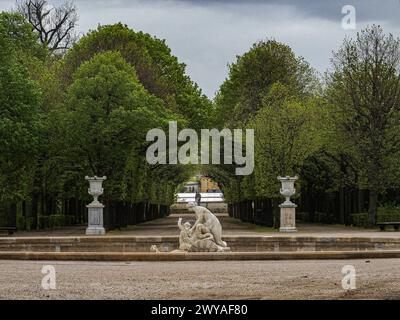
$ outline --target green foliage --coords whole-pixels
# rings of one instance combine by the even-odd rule
[[[17,226],[17,230],[25,230],[26,228],[26,220],[24,216],[18,215],[17,216],[17,222],[16,220]]]
[[[50,227],[49,220],[50,222],[50,217],[48,216],[44,216],[40,215],[38,218],[38,223],[39,229],[47,229]]]
[[[384,34],[381,28],[374,26],[359,33],[355,40],[345,40],[343,46],[334,56],[334,70],[328,77],[327,86],[322,89],[309,65],[300,57],[296,57],[290,47],[272,40],[258,42],[229,67],[229,74],[212,104],[185,72],[185,65],[179,62],[165,42],[142,32],[136,32],[121,24],[102,26],[86,35],[59,60],[40,45],[29,24],[18,14],[2,12],[0,16],[0,142],[0,207],[9,208],[11,204],[32,200],[32,194],[40,194],[45,201],[56,201],[57,212],[46,212],[46,205],[39,204],[38,228],[51,228],[71,224],[76,217],[57,214],[60,210],[60,200],[70,198],[88,201],[86,175],[107,175],[104,199],[169,205],[173,201],[175,189],[199,170],[221,184],[227,202],[232,203],[248,199],[280,197],[277,176],[299,174],[301,179],[297,187],[311,195],[338,190],[346,186],[368,188],[375,196],[389,187],[400,187],[400,74],[400,40]],[[146,133],[153,128],[166,129],[171,120],[177,121],[180,127],[200,128],[223,127],[255,130],[255,167],[253,175],[243,177],[235,175],[235,165],[184,166],[180,165],[150,166],[144,157],[149,143],[145,141]],[[378,209],[378,220],[398,219],[398,209],[386,207]],[[351,216],[354,224],[368,226],[371,222],[365,214],[356,214]],[[31,229],[35,222],[33,217],[26,219],[18,215],[17,227]],[[334,217],[317,212],[316,221],[332,222]],[[0,213],[0,221],[6,221],[5,214]]]
[[[359,213],[357,214],[352,214],[351,216],[351,220],[353,225],[359,227],[369,227],[371,226],[368,213]]]
[[[384,206],[378,207],[377,214],[377,222],[400,222],[400,208],[393,206],[388,205]],[[367,227],[371,227],[372,225],[370,221],[369,214],[367,211],[366,213],[352,214],[351,217],[353,226]]]
[[[226,165],[207,167],[206,172],[216,180],[221,182],[225,198],[229,202],[235,202],[246,199],[255,199],[261,197],[278,197],[279,188],[278,175],[298,174],[305,159],[318,149],[321,143],[318,131],[318,117],[323,117],[322,111],[318,109],[318,104],[314,97],[318,84],[313,71],[303,58],[295,56],[290,47],[273,40],[257,42],[249,51],[242,56],[238,57],[236,62],[230,66],[229,76],[222,85],[215,100],[216,107],[215,116],[218,127],[244,128],[255,129],[255,169],[252,175],[244,177],[234,176],[233,166]]]
[[[66,225],[66,216],[59,214],[61,215],[50,215],[49,218],[49,227],[52,228],[63,227],[61,226]]]
[[[22,200],[28,191],[29,184],[32,177],[30,172],[32,167],[32,160],[37,152],[39,116],[38,111],[40,103],[40,90],[36,83],[29,78],[28,71],[22,64],[18,62],[17,51],[8,35],[4,33],[0,24],[0,138],[1,142],[0,147],[0,203]]]
[[[305,159],[319,149],[318,128],[318,123],[322,118],[317,106],[310,100],[302,101],[297,97],[291,95],[289,89],[285,86],[279,83],[275,83],[271,88],[269,93],[265,98],[261,109],[247,125],[255,130],[255,181],[257,196],[264,197],[274,197],[278,196],[280,185],[277,176],[284,176],[288,175],[293,176],[299,173],[299,170]]]
[[[90,32],[79,41],[67,54],[64,60],[64,65],[61,75],[65,84],[70,85],[73,80],[72,76],[82,63],[91,59],[96,54],[107,51],[119,51],[125,60],[135,68],[139,81],[148,92],[162,99],[167,109],[189,120],[189,127],[198,129],[206,127],[211,111],[211,103],[201,92],[197,85],[193,83],[185,73],[185,65],[178,62],[177,58],[172,55],[170,49],[165,42],[142,32],[136,32],[121,24],[101,26],[96,30]]]
[[[333,72],[329,75],[327,95],[328,100],[331,104],[332,125],[339,144],[339,150],[350,155],[361,177],[360,181],[370,190],[370,213],[371,223],[375,222],[378,192],[381,192],[391,184],[390,177],[399,176],[395,172],[399,169],[397,160],[393,161],[393,157],[399,158],[400,146],[399,124],[400,120],[400,76],[399,72],[400,62],[400,39],[384,34],[382,28],[374,25],[358,33],[356,40],[346,39],[338,52],[334,54],[333,64],[334,68]]]
[[[26,219],[25,227],[26,231],[30,231],[34,229],[35,222],[35,218],[31,217],[30,217]]]
[[[295,56],[290,47],[273,40],[261,41],[253,45],[250,51],[237,58],[236,63],[230,65],[229,76],[227,80],[222,84],[219,92],[216,98],[217,112],[217,117],[221,125],[228,124],[233,125],[239,122],[246,121],[249,117],[260,109],[263,100],[268,94],[271,87],[274,83],[279,82],[289,87],[293,95],[303,96],[309,94],[315,89],[316,81],[312,70],[304,60]]]
[[[82,168],[82,174],[102,174],[108,177],[106,191],[109,198],[118,199],[123,194],[122,183],[124,179],[126,166],[131,157],[144,157],[146,148],[148,144],[145,140],[147,131],[155,127],[165,128],[171,116],[162,106],[162,101],[147,92],[137,79],[134,68],[126,62],[118,52],[105,52],[95,56],[90,60],[82,64],[75,74],[74,81],[69,90],[65,120],[65,134],[67,151]]]
[[[47,50],[40,46],[38,42],[38,36],[32,31],[32,27],[19,13],[0,12],[0,31],[1,37],[8,37],[15,50],[18,52],[18,58],[20,62],[24,62],[25,59],[33,57],[44,59],[47,55]]]
[[[69,197],[88,200],[86,175],[96,174],[107,175],[105,198],[110,200],[143,201],[169,205],[173,200],[176,185],[187,179],[193,169],[179,165],[167,167],[147,165],[145,154],[148,144],[145,140],[146,132],[153,128],[167,128],[169,120],[175,120],[182,126],[190,126],[190,122],[199,128],[204,127],[212,104],[185,74],[185,66],[178,62],[164,42],[143,33],[137,33],[120,24],[102,27],[86,36],[60,61],[53,57],[39,44],[29,25],[21,16],[2,12],[0,19],[0,136],[4,143],[0,147],[0,205],[30,199],[33,192],[41,195],[48,201],[57,200]],[[53,227],[72,223],[74,216],[45,215],[46,206],[39,205],[38,228]],[[28,230],[33,224],[33,218],[26,222]],[[20,217],[19,225],[25,224]]]
[[[378,207],[377,216],[377,221],[380,222],[400,222],[400,207],[390,206],[392,205],[388,205],[384,206]]]

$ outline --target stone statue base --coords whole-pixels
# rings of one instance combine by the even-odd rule
[[[206,240],[198,240],[193,243],[188,251],[189,252],[230,252],[230,248],[228,247],[223,247],[216,244],[213,240],[209,239],[204,239]]]
[[[94,203],[87,205],[88,211],[88,227],[86,230],[85,234],[88,235],[105,235],[106,232],[103,225],[103,211],[104,205],[103,205],[99,203]]]
[[[279,231],[282,232],[297,232],[295,214],[297,205],[293,204],[281,204],[280,207],[280,227]]]
[[[88,227],[86,230],[85,234],[88,235],[105,235],[106,233],[105,228],[103,227]]]
[[[171,251],[171,253],[182,253],[201,252],[231,252],[231,251],[230,247],[220,247],[212,245],[211,242],[209,243],[205,243],[196,245],[192,247],[188,250],[178,249]],[[154,249],[151,248],[150,250],[151,252],[155,252]]]

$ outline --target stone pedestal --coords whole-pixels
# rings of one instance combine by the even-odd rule
[[[282,232],[297,232],[296,225],[296,219],[295,215],[297,206],[294,204],[281,204],[280,207],[280,227],[279,231]]]
[[[87,204],[88,212],[88,227],[86,230],[86,235],[105,235],[105,231],[103,223],[103,210],[104,206],[100,203],[92,203],[88,205]]]

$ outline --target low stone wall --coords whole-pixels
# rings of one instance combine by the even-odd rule
[[[83,237],[54,237],[32,238],[0,238],[0,252],[117,252],[149,252],[152,245],[156,245],[161,252],[169,252],[178,248],[178,236],[148,237],[117,236],[93,237]],[[232,252],[310,252],[333,251],[394,250],[400,250],[400,238],[393,238],[327,237],[298,237],[294,236],[290,237],[258,236],[225,236],[223,238],[228,244]]]
[[[400,250],[366,250],[364,251],[327,251],[305,252],[237,252],[215,253],[159,253],[137,252],[0,252],[0,260],[42,260],[51,261],[55,260],[64,261],[153,261],[215,261],[238,260],[289,260],[344,259],[371,259],[400,258]]]

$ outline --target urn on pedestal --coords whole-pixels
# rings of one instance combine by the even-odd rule
[[[105,176],[101,177],[93,176],[95,177],[90,177],[86,176],[85,179],[89,182],[90,186],[87,192],[94,197],[94,200],[87,206],[88,210],[88,227],[86,230],[86,235],[104,235],[105,233],[103,218],[103,210],[105,206],[98,201],[98,197],[103,194],[102,182],[107,179]]]
[[[280,190],[281,195],[287,199],[280,205],[280,232],[297,232],[296,225],[296,205],[289,198],[294,195],[296,191],[294,187],[295,180],[299,180],[297,176],[293,177],[285,176],[287,177],[278,177],[278,180],[281,181],[282,186]]]

